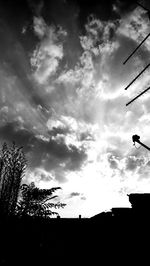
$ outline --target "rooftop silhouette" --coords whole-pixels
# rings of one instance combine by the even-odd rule
[[[27,263],[29,262],[34,264],[39,262],[43,264],[50,260],[51,262],[56,260],[61,263],[64,261],[70,256],[78,261],[81,256],[84,260],[90,256],[92,259],[100,257],[106,261],[110,262],[114,256],[115,261],[119,260],[121,254],[123,257],[126,253],[125,259],[129,257],[129,254],[135,260],[139,251],[141,255],[145,253],[148,247],[145,238],[149,238],[149,219],[148,219],[150,211],[150,194],[147,193],[143,194],[132,194],[128,195],[132,208],[112,208],[112,210],[108,212],[103,212],[88,219],[79,217],[77,218],[53,218],[47,219],[36,217],[11,217],[3,223],[0,219],[1,233],[1,239],[0,244],[1,252],[0,261],[1,265],[10,265],[11,262],[19,263],[23,252],[24,252],[23,260]]]
[[[100,213],[90,218],[99,219],[100,219],[104,217],[123,217],[127,218],[129,217],[135,219],[133,218],[138,216],[137,215],[142,217],[143,215],[149,217],[150,217],[150,193],[132,193],[128,195],[129,199],[129,201],[131,204],[131,208],[125,207],[120,207],[122,208],[115,207],[110,210],[112,211],[104,212]]]

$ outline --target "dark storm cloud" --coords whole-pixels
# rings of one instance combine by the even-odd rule
[[[99,1],[81,1],[77,0],[67,1],[62,0],[48,1],[37,1],[39,2],[33,1],[28,1],[32,11],[34,10],[33,15],[34,16],[43,18],[47,25],[52,25],[52,24],[56,26],[60,25],[64,29],[67,31],[67,36],[66,41],[64,45],[64,57],[61,63],[62,66],[66,66],[70,68],[74,67],[78,59],[81,55],[82,49],[79,36],[82,34],[86,33],[85,26],[88,20],[92,19],[91,15],[94,14],[95,17],[105,21],[110,20],[115,20],[117,17],[113,10],[113,3],[116,1],[111,0],[106,2],[105,0]],[[113,31],[111,31],[111,35],[114,35]],[[36,10],[41,10],[37,12],[36,14]],[[71,46],[74,49],[70,49]]]
[[[7,0],[1,0],[0,3],[0,15],[1,21],[0,19],[1,29],[1,34],[3,30],[5,35],[13,41],[12,35],[16,35],[14,37],[20,41],[24,48],[31,51],[36,43],[36,39],[34,37],[32,33],[32,25],[33,15],[26,0],[13,0],[15,1]],[[9,34],[7,34],[7,32],[4,26],[4,22],[10,30]],[[23,35],[22,32],[23,28],[26,29],[26,35]],[[13,50],[11,46],[10,47],[11,52]],[[10,50],[5,49],[8,51]]]
[[[19,128],[19,123],[13,122],[0,127],[0,139],[4,141],[10,142],[15,141],[18,146],[23,146],[24,150],[27,154],[28,164],[30,168],[42,167],[46,170],[50,172],[53,168],[54,172],[58,167],[59,174],[61,170],[66,171],[73,170],[71,171],[79,170],[85,160],[86,160],[87,156],[84,150],[78,148],[73,145],[66,145],[63,139],[59,140],[55,139],[50,139],[45,141],[44,137],[39,137],[28,131],[29,130]]]
[[[78,192],[73,192],[71,193],[70,193],[69,197],[71,198],[80,196],[80,193]]]
[[[86,198],[87,197],[83,196],[82,195],[81,200],[86,200]]]
[[[115,6],[117,10],[115,10],[119,12],[118,13],[120,16],[125,15],[130,12],[132,12],[137,6],[138,8],[138,3],[142,4],[142,5],[148,9],[150,9],[150,4],[149,0],[138,1],[134,0],[115,0],[114,3]]]
[[[35,138],[34,134],[25,129],[20,129],[19,124],[20,123],[15,122],[11,122],[2,126],[0,126],[0,139],[7,142],[12,143],[10,142],[15,141],[17,145],[25,147],[24,148],[25,152],[28,152],[30,150],[32,142],[36,139]]]
[[[82,194],[84,193],[75,192],[71,192],[73,193],[70,193],[69,198],[73,198],[80,197],[80,199],[84,201],[85,199],[86,201],[86,197]]]
[[[79,137],[80,139],[80,141],[94,141],[94,136],[91,136],[93,135],[89,132],[85,132],[81,133]]]
[[[115,0],[114,2],[113,0],[115,7],[116,7],[119,14],[119,15],[123,15],[127,13],[132,11],[133,10],[137,7],[137,2],[139,1],[131,0]]]
[[[111,155],[108,157],[108,161],[109,163],[111,168],[113,169],[117,169],[118,168],[118,164],[116,159],[115,156]]]
[[[110,0],[106,1],[104,0],[98,1],[100,0],[88,0],[90,1],[82,0],[72,0],[72,2],[74,2],[79,6],[80,10],[79,17],[80,15],[80,21],[81,27],[85,24],[88,16],[92,14],[94,14],[99,18],[103,20],[107,20],[111,18],[111,19],[116,16],[115,15],[113,12],[113,7],[112,9],[113,3],[116,1]]]
[[[81,49],[79,38],[80,31],[80,27],[78,19],[79,9],[78,5],[74,2],[61,0],[57,0],[53,1],[44,1],[44,5],[42,9],[41,15],[47,24],[50,25],[52,24],[56,26],[60,25],[63,29],[67,30],[67,41],[65,42],[64,49],[64,54],[67,56],[63,58],[61,62],[62,66],[73,67],[77,61],[82,52]],[[71,46],[74,49],[70,49]]]
[[[67,127],[53,127],[51,131],[49,131],[49,135],[51,136],[64,135],[65,135],[70,132],[70,129]]]
[[[148,167],[150,167],[150,160],[147,164]]]
[[[53,178],[49,173],[45,173],[44,171],[37,169],[34,173],[35,177],[38,176],[38,179],[41,181],[48,182],[52,180],[53,180]]]
[[[36,107],[36,106],[40,105],[44,108],[48,108],[48,102],[46,99],[45,95],[40,93],[40,89],[36,86],[31,78],[31,71],[30,60],[28,52],[30,51],[26,50],[26,46],[24,43],[23,38],[19,38],[18,34],[13,28],[13,21],[12,26],[6,19],[1,19],[0,24],[0,36],[1,40],[0,45],[0,58],[1,56],[0,64],[0,68],[7,73],[7,76],[11,77],[11,76],[16,78],[16,84],[14,85],[14,89],[15,91],[15,87],[19,88],[20,92],[22,92],[22,95],[28,99],[32,105]],[[29,38],[29,40],[31,39],[33,38]]]
[[[27,3],[30,9],[34,15],[39,16],[41,15],[42,10],[44,6],[44,0],[35,0],[37,1],[33,0],[27,0]]]
[[[131,156],[127,158],[126,161],[126,170],[132,171],[136,170],[137,167],[142,167],[140,166],[144,165],[144,159],[140,158],[136,158],[136,157]]]
[[[31,153],[32,159],[31,157],[32,163],[32,167],[35,168],[39,166],[42,166],[46,171],[56,170],[56,174],[58,178],[61,176],[61,172],[70,171],[68,170],[74,171],[79,170],[86,158],[86,153],[82,150],[78,150],[75,146],[71,145],[67,146],[63,141],[61,143],[57,143],[57,141],[55,140],[50,140],[46,142],[42,140],[38,140],[36,139],[33,145],[33,149]]]

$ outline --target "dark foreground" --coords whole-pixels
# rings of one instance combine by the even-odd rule
[[[13,218],[3,221],[1,220],[0,226],[1,230],[0,241],[0,265],[48,265],[67,264],[72,265],[75,263],[85,265],[92,260],[91,265],[99,265],[116,264],[121,265],[133,263],[135,265],[137,262],[143,265],[147,264],[150,260],[150,216],[144,214],[139,214],[135,213],[134,215],[106,216],[100,216],[89,219],[53,219],[45,220],[29,218],[23,219]]]

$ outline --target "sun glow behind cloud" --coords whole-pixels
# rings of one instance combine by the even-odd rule
[[[84,33],[78,30],[78,35],[73,39],[78,39],[79,48],[71,42],[69,27],[59,24],[48,23],[39,12],[33,18],[32,30],[37,43],[28,55],[30,62],[27,61],[25,48],[14,38],[15,47],[19,48],[19,53],[15,50],[5,58],[5,64],[1,64],[0,116],[2,122],[0,130],[0,139],[8,141],[15,140],[20,145],[24,144],[29,164],[28,172],[25,178],[26,182],[34,181],[41,187],[48,187],[60,185],[63,190],[59,194],[67,205],[65,209],[60,212],[62,216],[78,216],[81,212],[82,216],[90,216],[102,211],[107,210],[115,206],[128,206],[127,193],[150,190],[149,173],[149,157],[144,149],[134,149],[131,138],[134,133],[139,134],[144,141],[149,144],[150,121],[149,116],[150,107],[148,93],[126,109],[125,104],[141,90],[145,89],[149,84],[148,71],[135,83],[131,87],[128,91],[124,91],[125,87],[147,63],[150,54],[148,40],[136,55],[127,65],[123,66],[123,62],[126,57],[148,32],[149,24],[144,10],[138,8],[117,20],[103,21],[93,15],[89,17],[84,27]],[[15,60],[15,68],[10,67],[9,62]],[[25,37],[28,28],[21,34]],[[76,24],[75,30],[75,34],[78,28]],[[73,26],[76,17],[73,17]],[[76,53],[78,58],[74,60]],[[68,42],[70,46],[67,51]]]

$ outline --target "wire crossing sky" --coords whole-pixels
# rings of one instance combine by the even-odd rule
[[[28,162],[28,169],[24,179],[25,183],[35,182],[35,185],[41,188],[50,188],[54,186],[61,186],[60,199],[68,205],[59,213],[63,217],[76,217],[80,214],[86,218],[113,207],[130,206],[127,194],[137,192],[150,192],[149,170],[150,166],[149,156],[145,148],[135,149],[132,142],[132,136],[136,134],[142,137],[143,142],[150,147],[150,120],[149,116],[150,108],[149,93],[142,94],[149,86],[149,68],[141,74],[128,90],[123,89],[150,63],[150,37],[140,44],[149,33],[150,23],[147,11],[133,1],[112,0],[108,1],[61,0],[45,1],[24,0],[6,1],[1,0],[0,5],[0,137],[1,144],[5,141],[9,143],[15,141],[17,145],[23,146]],[[139,94],[143,95],[131,105],[126,108],[126,103]],[[127,58],[138,46],[139,48],[126,64],[122,64]],[[149,1],[142,1],[141,4],[150,9]]]
[[[129,60],[136,52],[147,39],[149,38],[150,34],[150,33],[149,33],[136,48],[127,58],[123,63],[124,64],[126,64]],[[147,68],[149,68],[150,64],[148,64],[133,80],[126,86],[125,90],[127,90],[140,76],[144,73]],[[126,104],[126,106],[127,106],[132,103],[138,98],[150,89],[148,88],[145,90],[133,99]],[[150,13],[149,9],[148,9],[139,3],[137,1],[137,5],[143,8],[147,11],[148,11],[147,13],[150,20]]]

